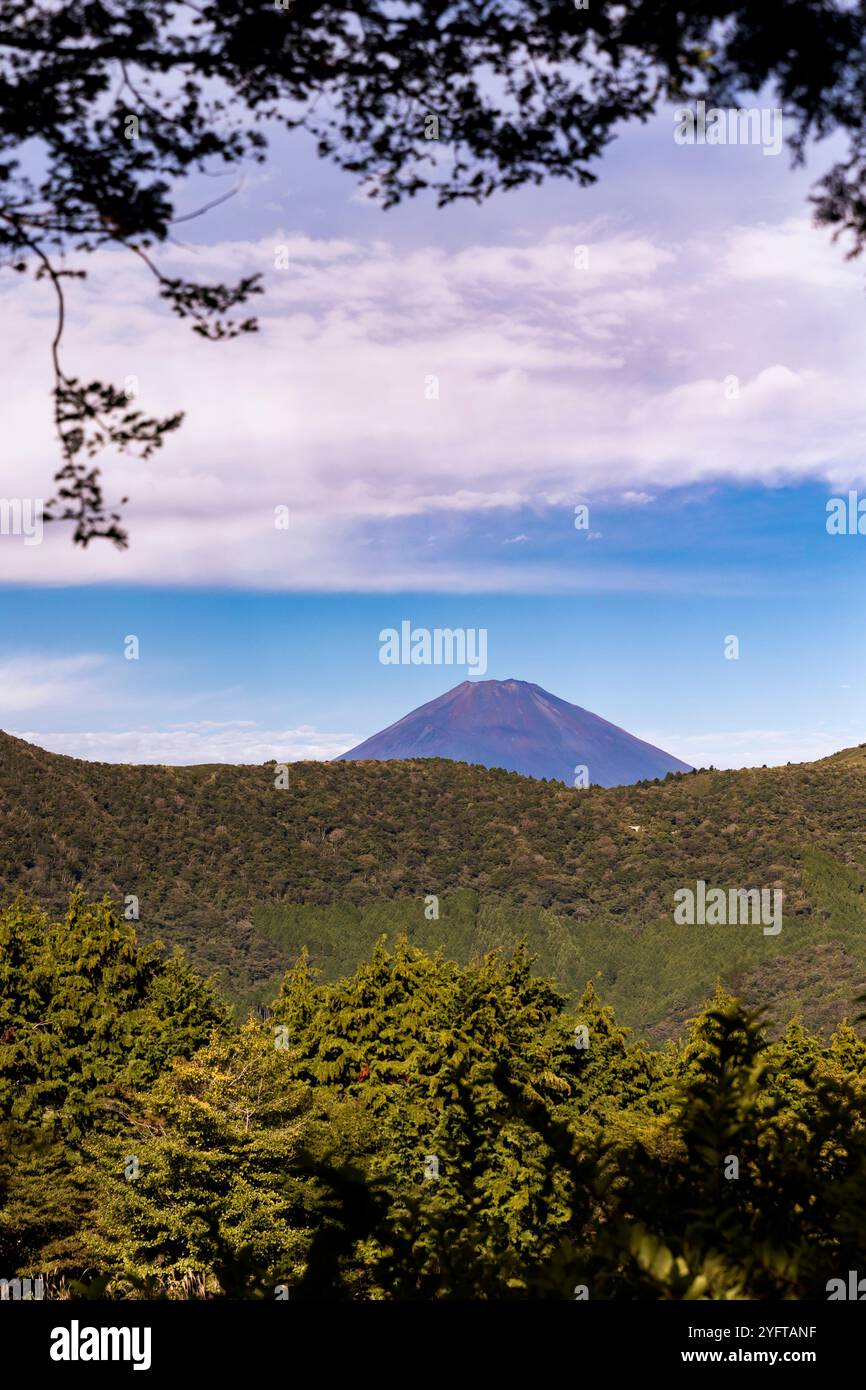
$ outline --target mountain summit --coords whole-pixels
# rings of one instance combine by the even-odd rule
[[[691,771],[689,765],[586,710],[554,696],[537,685],[515,679],[465,681],[340,756],[336,761],[442,758],[510,770],[532,777],[557,779],[570,785],[581,785],[575,769],[586,768],[589,783],[604,786],[623,785],[645,779],[663,778],[667,773]]]

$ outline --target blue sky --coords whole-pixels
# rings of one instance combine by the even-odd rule
[[[809,225],[806,193],[834,152],[822,147],[804,172],[753,147],[680,148],[669,112],[647,127],[623,133],[588,191],[561,182],[438,211],[426,200],[384,213],[365,201],[348,176],[319,161],[304,136],[277,138],[267,167],[250,169],[237,196],[182,229],[184,242],[165,249],[165,264],[202,277],[263,270],[268,286],[260,336],[216,348],[194,340],[154,302],[150,285],[119,256],[105,254],[78,295],[69,348],[84,371],[139,379],[143,407],[189,412],[184,428],[147,464],[106,463],[106,478],[129,497],[130,551],[77,550],[52,527],[38,547],[0,536],[0,727],[75,756],[166,762],[332,756],[465,678],[466,670],[382,666],[377,634],[407,618],[417,626],[486,628],[490,677],[530,679],[699,765],[735,766],[815,757],[864,740],[861,621],[864,536],[827,536],[826,499],[866,484],[864,454],[865,269]],[[0,392],[9,441],[1,488],[7,497],[48,495],[53,459],[46,390],[47,307],[40,287],[0,282],[10,330]],[[213,180],[181,190],[181,211],[214,194]],[[140,637],[140,660],[123,659],[125,635]],[[289,507],[289,530],[274,529],[274,507]],[[739,637],[740,659],[725,660],[724,638]],[[589,506],[589,528],[574,529],[576,504]],[[588,247],[588,267],[575,267],[574,247]],[[276,269],[276,248],[286,247],[289,268]]]

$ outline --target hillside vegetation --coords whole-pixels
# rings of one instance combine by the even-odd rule
[[[825,1030],[849,1012],[866,976],[866,758],[859,748],[815,764],[732,772],[704,771],[622,788],[573,790],[561,784],[443,760],[291,765],[288,788],[277,788],[274,766],[126,767],[74,760],[0,734],[0,887],[7,902],[18,889],[57,912],[77,884],[122,906],[128,894],[140,900],[139,938],[183,945],[197,971],[220,971],[223,987],[235,1000],[266,1002],[280,974],[305,943],[327,979],[351,971],[381,933],[405,932],[425,950],[441,946],[457,961],[526,938],[542,969],[571,992],[595,976],[624,1021],[658,1037],[672,1035],[719,978],[751,1002],[768,1005],[782,1023],[795,1011]],[[757,926],[674,926],[673,892],[698,880],[725,887],[778,887],[784,891],[784,930],[770,938]],[[438,897],[438,919],[424,916],[429,894]]]

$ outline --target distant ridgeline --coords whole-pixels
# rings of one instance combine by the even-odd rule
[[[626,787],[581,789],[444,759],[291,764],[288,786],[277,788],[273,766],[158,767],[99,764],[61,757],[0,733],[0,885],[5,902],[19,889],[52,910],[64,910],[70,889],[81,884],[91,897],[107,894],[135,925],[140,940],[182,945],[197,971],[218,974],[224,993],[245,1007],[272,998],[274,984],[305,944],[324,980],[352,971],[380,935],[399,936],[460,961],[525,939],[540,971],[574,993],[594,977],[623,1022],[657,1039],[676,1034],[718,979],[783,1022],[799,1009],[810,1026],[826,1029],[853,1012],[866,972],[866,752],[857,748],[817,763],[770,769],[676,774]],[[676,895],[704,883],[707,899],[758,890],[780,904],[779,929],[676,919]]]

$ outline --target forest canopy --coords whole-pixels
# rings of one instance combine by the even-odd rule
[[[590,983],[572,1009],[558,990],[532,973],[524,949],[459,965],[398,941],[391,950],[381,942],[350,977],[322,984],[303,957],[282,982],[270,1017],[233,1020],[210,988],[176,958],[159,963],[109,907],[75,896],[61,922],[21,899],[0,915],[0,1258],[5,1269],[45,1280],[50,1296],[350,1299],[682,1299],[821,1298],[856,1265],[866,1234],[866,1044],[846,1021],[823,1041],[794,1020],[773,1043],[739,1001],[718,991],[691,1022],[681,1045],[652,1050],[622,1029]]]

